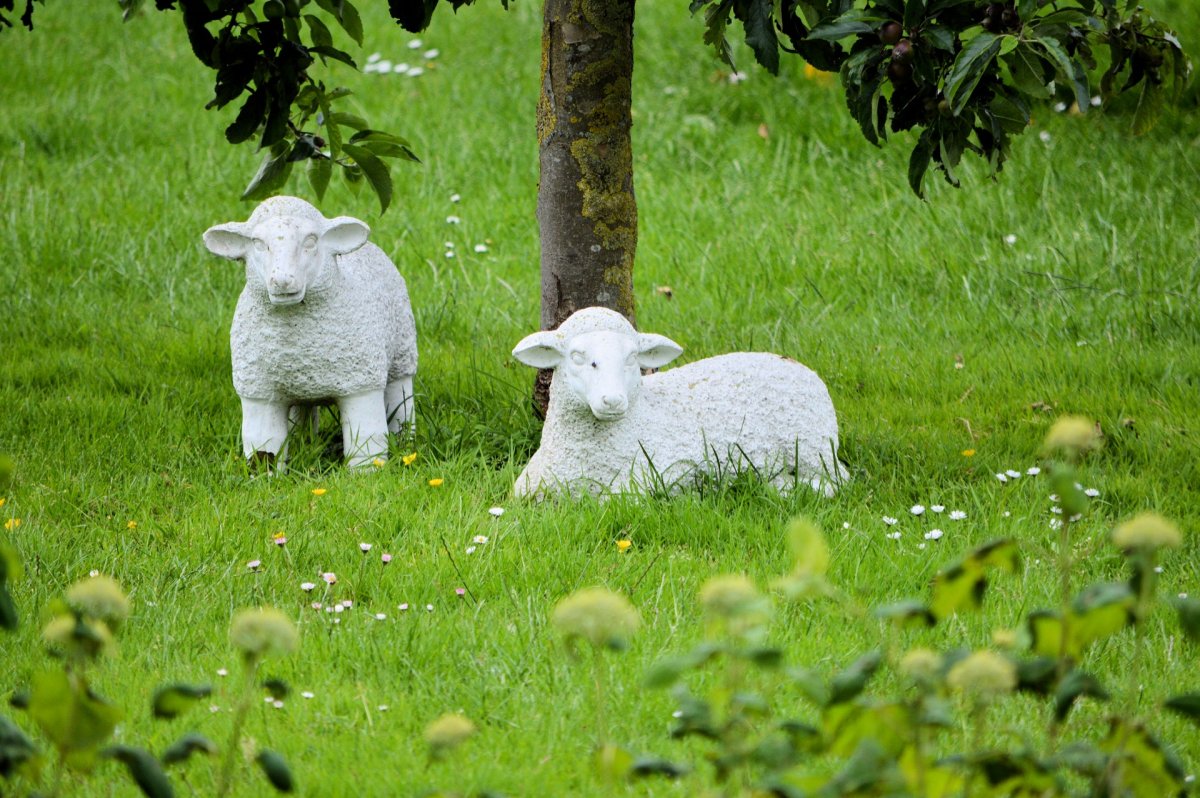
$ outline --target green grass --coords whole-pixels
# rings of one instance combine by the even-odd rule
[[[247,735],[289,757],[305,796],[413,794],[434,786],[525,795],[696,795],[708,781],[701,746],[669,741],[670,697],[639,687],[647,665],[701,635],[695,591],[712,574],[743,571],[763,584],[790,567],[782,527],[797,512],[816,518],[832,541],[832,581],[869,606],[923,594],[936,569],[972,545],[1003,535],[1019,539],[1029,568],[997,583],[983,612],[912,637],[913,644],[985,646],[991,631],[1057,599],[1046,481],[1027,477],[1002,485],[992,474],[1032,466],[1050,421],[1068,412],[1099,419],[1106,447],[1085,465],[1085,482],[1102,493],[1076,535],[1077,586],[1122,576],[1122,561],[1105,541],[1114,521],[1156,507],[1188,532],[1186,547],[1166,557],[1161,592],[1200,594],[1200,204],[1200,119],[1191,107],[1143,138],[1130,138],[1128,115],[1071,117],[1043,109],[997,182],[971,167],[962,191],[931,178],[928,204],[910,195],[904,175],[910,139],[876,150],[862,139],[834,87],[804,78],[799,62],[730,86],[683,8],[639,7],[634,131],[641,230],[636,281],[639,326],[679,340],[689,360],[729,350],[771,350],[803,360],[826,379],[838,410],[851,483],[834,499],[778,495],[744,482],[668,500],[532,505],[512,501],[509,489],[539,435],[527,403],[533,376],[507,354],[538,322],[535,111],[540,27],[536,3],[442,11],[424,42],[442,54],[419,80],[332,70],[375,126],[408,136],[424,165],[397,167],[394,209],[379,218],[373,196],[336,187],[323,208],[364,218],[410,284],[420,337],[417,462],[349,476],[316,445],[298,447],[288,476],[251,481],[240,461],[239,406],[230,384],[227,329],[243,272],[205,252],[199,236],[209,225],[249,215],[237,197],[258,162],[251,148],[229,148],[221,135],[233,112],[204,112],[211,87],[173,16],[155,13],[123,26],[114,8],[56,2],[38,8],[36,33],[3,33],[0,138],[1,449],[16,458],[19,475],[0,513],[22,523],[8,533],[28,571],[14,592],[25,623],[0,651],[1,691],[17,688],[43,666],[38,615],[51,599],[94,568],[117,577],[135,602],[117,657],[99,670],[96,687],[128,710],[120,740],[159,751],[190,727],[223,741],[232,699],[217,669],[237,665],[225,635],[236,608],[267,602],[295,614],[304,632],[300,653],[268,664],[297,691],[282,710],[254,708]],[[611,735],[632,748],[694,763],[697,774],[677,784],[598,785],[585,764],[594,740],[589,676],[567,660],[547,619],[555,601],[597,582],[627,593],[645,620],[631,651],[611,658]],[[780,606],[773,635],[794,662],[828,673],[879,642],[879,627],[831,604]],[[1138,704],[1197,772],[1200,750],[1193,731],[1154,708],[1163,696],[1196,689],[1197,650],[1171,642],[1176,622],[1164,611],[1147,625],[1155,667]],[[482,731],[451,764],[425,767],[424,724],[449,710],[463,710]],[[149,693],[162,681],[215,682],[214,706],[168,724],[149,720]],[[411,61],[408,38],[384,18],[382,3],[360,3],[369,18],[366,51]],[[355,600],[334,626],[298,585],[332,569],[341,581],[322,601]],[[1190,2],[1146,3],[1177,24],[1186,47],[1200,43],[1200,16]],[[1091,652],[1088,666],[1118,673],[1131,651],[1127,634]],[[1026,704],[1016,702],[1003,719],[1021,734],[1043,728]],[[963,522],[909,515],[914,503],[965,510]],[[813,716],[794,689],[778,689],[781,713]],[[1084,703],[1075,730],[1100,729],[1106,707]],[[196,795],[211,794],[211,774],[192,764],[186,779]],[[243,773],[236,795],[263,795],[261,782]],[[887,540],[882,515],[900,517],[901,540]],[[69,794],[113,795],[101,778]],[[922,533],[936,525],[947,535],[921,549]],[[625,535],[635,544],[622,556],[613,541]],[[490,540],[466,555],[475,534]]]

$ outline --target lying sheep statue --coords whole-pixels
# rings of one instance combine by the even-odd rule
[[[325,218],[316,208],[299,198],[278,196],[260,203],[247,221],[215,225],[203,234],[209,251],[226,258],[246,262],[246,285],[238,301],[231,329],[233,381],[243,409],[242,440],[245,457],[285,465],[289,423],[315,417],[317,405],[334,402],[339,406],[345,452],[350,467],[362,467],[388,455],[388,432],[396,433],[413,422],[413,380],[417,365],[415,325],[404,280],[381,248],[367,242],[368,226],[350,217]]]
[[[774,354],[734,353],[705,359],[662,373],[643,376],[641,369],[662,367],[683,352],[679,345],[660,335],[638,333],[622,315],[595,306],[575,312],[556,330],[531,334],[513,349],[514,358],[530,366],[555,369],[540,447],[513,486],[517,496],[540,496],[556,491],[604,493],[659,486],[675,487],[686,476],[752,469],[784,492],[799,482],[831,496],[846,474],[837,459],[838,433],[835,412],[827,388],[814,372],[798,362]]]

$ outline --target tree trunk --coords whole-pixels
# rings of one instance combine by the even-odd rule
[[[537,213],[541,247],[542,329],[553,329],[579,308],[594,306],[610,307],[635,322],[632,273],[637,237],[637,218],[630,133],[634,0],[545,0],[542,42],[542,87],[537,112],[540,170]],[[535,387],[535,403],[544,411],[548,398],[549,372],[542,372]]]

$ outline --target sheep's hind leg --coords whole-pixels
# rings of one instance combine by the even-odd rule
[[[371,465],[376,459],[386,460],[388,453],[388,425],[383,390],[375,390],[338,399],[343,435],[343,444],[349,468],[360,468]]]
[[[413,385],[413,376],[405,376],[387,383],[384,393],[389,432],[398,435],[402,432],[412,435],[415,431],[415,419]]]
[[[263,463],[274,466],[276,471],[283,471],[286,467],[288,423],[289,409],[286,403],[246,398],[242,397],[243,420],[242,427],[243,454],[250,464]]]

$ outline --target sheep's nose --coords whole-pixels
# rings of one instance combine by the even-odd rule
[[[601,402],[606,409],[613,410],[619,410],[624,409],[625,401],[623,397],[619,395],[603,395],[601,398]]]

